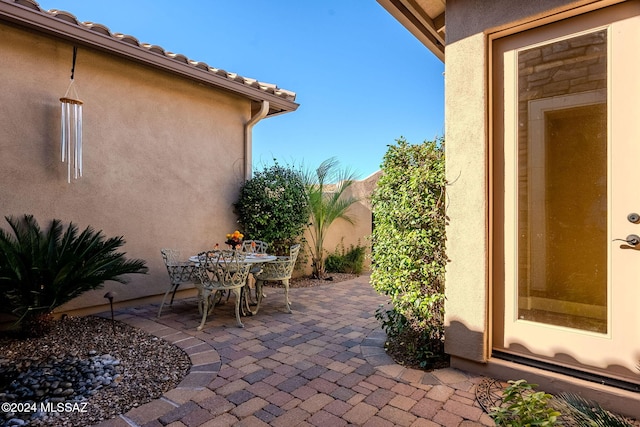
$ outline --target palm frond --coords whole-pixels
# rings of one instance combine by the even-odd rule
[[[322,162],[315,170],[303,169],[300,174],[307,190],[310,213],[310,239],[312,243],[309,247],[311,253],[314,276],[321,278],[324,274],[324,238],[328,229],[335,220],[342,219],[354,225],[354,218],[348,214],[349,208],[359,200],[352,196],[347,196],[346,191],[356,181],[356,174],[349,169],[340,169],[337,158],[332,157]]]
[[[632,425],[623,418],[604,409],[597,403],[588,400],[576,394],[565,392],[556,396],[555,404],[565,411],[560,411],[580,425],[595,427],[632,427]]]

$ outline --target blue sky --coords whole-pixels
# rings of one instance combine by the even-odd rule
[[[379,170],[386,147],[402,136],[413,144],[443,135],[444,65],[374,0],[45,0],[39,2],[42,9],[58,9],[73,13],[79,20],[103,24],[112,31],[134,36],[141,42],[158,45],[171,52],[180,53],[192,59],[296,92],[300,107],[294,112],[262,120],[254,127],[253,144],[254,169],[260,170],[275,159],[281,164],[316,166],[329,157],[337,156],[341,165],[356,171],[361,179]]]

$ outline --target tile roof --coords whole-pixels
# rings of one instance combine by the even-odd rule
[[[296,93],[273,85],[210,66],[203,62],[192,60],[184,55],[166,51],[160,46],[140,42],[134,36],[111,32],[105,25],[91,22],[81,22],[71,13],[59,10],[43,10],[35,0],[0,0],[0,21],[6,20],[62,37],[71,41],[87,45],[157,67],[231,91],[256,101],[265,100],[270,101],[270,115],[293,111],[299,106],[295,103]]]

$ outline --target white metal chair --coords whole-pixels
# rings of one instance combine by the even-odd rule
[[[285,307],[287,312],[291,313],[290,305],[291,303],[288,296],[289,292],[289,281],[293,272],[297,257],[301,246],[297,244],[290,247],[290,252],[289,256],[279,256],[276,260],[262,264],[262,272],[255,274],[256,282],[256,294],[258,301],[256,311],[252,314],[256,314],[263,297],[262,286],[265,281],[281,281],[285,288]]]
[[[266,253],[268,247],[268,243],[263,241],[257,240],[244,240],[242,244],[242,248],[241,248],[243,252],[256,253]]]
[[[208,316],[212,312],[216,302],[216,297],[221,295],[225,291],[233,292],[235,296],[235,314],[238,327],[244,327],[240,319],[240,309],[242,290],[246,283],[251,264],[244,262],[245,255],[239,251],[215,250],[198,254],[198,264],[196,268],[196,274],[199,279],[196,285],[199,291],[199,309],[202,315],[202,320],[197,330],[202,330]]]
[[[266,254],[269,244],[266,242],[258,240],[244,240],[242,244],[241,251],[249,253]],[[262,264],[257,264],[250,269],[250,273],[254,278],[262,269]],[[253,300],[250,294],[250,289],[247,289],[247,298],[253,301]],[[256,294],[256,301],[257,299],[257,292]]]
[[[194,283],[195,279],[194,271],[195,267],[192,263],[180,259],[180,252],[177,250],[164,248],[160,251],[169,276],[170,284],[169,288],[166,291],[161,304],[157,316],[160,317],[164,305],[169,294],[172,293],[171,299],[169,305],[173,305],[174,298],[178,288],[183,283]]]

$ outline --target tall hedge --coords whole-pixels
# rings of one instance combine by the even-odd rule
[[[382,169],[383,173],[372,196],[374,227],[372,235],[372,268],[371,283],[377,292],[389,296],[394,310],[406,318],[412,328],[433,339],[442,339],[444,332],[444,276],[447,259],[445,252],[446,199],[445,194],[446,183],[445,170],[444,139],[427,141],[420,145],[412,145],[402,138],[389,148],[383,159]]]

